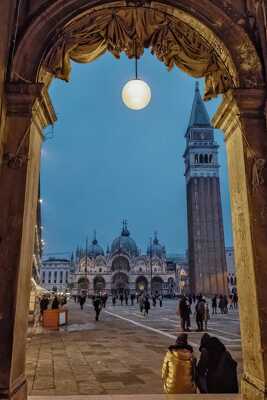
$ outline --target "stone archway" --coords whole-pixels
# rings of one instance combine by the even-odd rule
[[[136,282],[136,291],[137,293],[146,292],[148,291],[148,281],[146,277],[142,275],[141,275],[137,277]]]
[[[112,290],[119,294],[124,294],[124,293],[129,291],[129,278],[127,274],[123,272],[116,272],[112,277]]]
[[[27,315],[34,234],[37,205],[40,152],[42,137],[42,130],[46,125],[54,123],[56,117],[46,89],[54,75],[67,78],[68,58],[86,62],[93,60],[93,54],[99,54],[107,49],[117,56],[124,47],[128,55],[133,51],[133,38],[123,35],[123,40],[113,41],[107,36],[101,47],[84,53],[87,43],[80,42],[70,29],[75,28],[79,37],[81,25],[95,13],[105,13],[105,21],[111,16],[104,10],[119,8],[117,15],[129,8],[130,3],[101,1],[97,4],[81,0],[56,0],[44,7],[45,0],[36,4],[29,18],[22,18],[16,48],[5,51],[12,63],[9,67],[5,88],[1,127],[5,140],[0,175],[0,280],[5,286],[0,292],[0,361],[0,396],[26,398],[26,383],[24,373],[25,340],[27,325]],[[266,279],[267,186],[266,155],[267,151],[266,124],[264,113],[266,100],[265,84],[259,55],[249,35],[242,13],[235,13],[229,5],[206,0],[206,6],[195,0],[181,0],[177,6],[169,0],[163,2],[140,2],[133,9],[141,9],[143,5],[153,13],[156,19],[167,15],[173,27],[183,26],[187,31],[187,36],[197,41],[202,54],[211,54],[210,65],[206,62],[207,69],[195,74],[194,58],[189,57],[189,63],[183,66],[178,58],[170,58],[156,39],[168,31],[169,23],[164,31],[156,30],[158,35],[152,43],[145,35],[138,36],[138,52],[150,42],[156,56],[168,65],[177,64],[195,76],[205,76],[207,98],[223,93],[224,99],[214,119],[214,127],[224,129],[227,147],[233,216],[234,239],[237,267],[244,366],[242,390],[246,399],[263,399],[267,390],[267,361],[266,292],[264,283]],[[185,46],[190,49],[190,39]],[[151,19],[147,26],[152,28]]]
[[[104,290],[106,286],[106,284],[105,279],[101,276],[96,276],[94,279],[93,283],[94,287],[94,291],[96,292],[100,292]]]
[[[162,294],[163,289],[163,285],[164,283],[162,278],[158,276],[156,276],[152,278],[151,283],[151,292],[158,295]]]
[[[86,291],[90,290],[89,289],[89,281],[87,277],[80,277],[78,280],[78,288],[79,292]]]

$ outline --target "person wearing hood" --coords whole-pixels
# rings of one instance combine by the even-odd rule
[[[225,347],[223,343],[217,337],[211,337],[206,333],[201,340],[200,350],[201,354],[199,362],[197,366],[198,383],[198,387],[201,393],[238,393],[237,364]]]
[[[188,337],[185,333],[178,336],[175,345],[170,346],[165,356],[162,368],[162,375],[163,385],[165,393],[170,394],[185,394],[196,393],[195,376],[195,370],[196,360],[194,356],[193,349],[188,343]]]

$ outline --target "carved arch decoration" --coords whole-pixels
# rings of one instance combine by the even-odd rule
[[[10,78],[14,81],[24,80],[30,82],[49,81],[49,75],[69,81],[70,71],[70,60],[89,63],[109,50],[118,59],[121,52],[125,52],[130,58],[135,56],[140,57],[146,47],[170,69],[176,66],[196,78],[205,77],[206,84],[205,99],[207,100],[225,92],[230,88],[263,86],[262,66],[255,47],[242,27],[236,23],[221,9],[210,1],[210,9],[197,6],[194,0],[180,1],[177,7],[169,3],[132,1],[131,5],[123,1],[111,2],[102,0],[100,4],[75,0],[57,0],[35,19],[24,33],[17,48]],[[215,21],[209,20],[212,13]],[[34,48],[34,54],[29,51]]]

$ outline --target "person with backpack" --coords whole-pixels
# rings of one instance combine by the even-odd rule
[[[188,335],[184,333],[179,335],[176,341],[175,345],[170,346],[166,354],[163,362],[162,371],[162,375],[163,385],[165,393],[170,394],[185,394],[196,393],[195,376],[196,364],[196,360],[194,356],[193,349],[188,343]]]
[[[206,333],[205,339],[202,338],[201,346],[200,348],[201,354],[199,362],[197,366],[197,381],[198,387],[201,393],[238,393],[237,364],[225,347],[223,343],[217,337],[209,337]]]

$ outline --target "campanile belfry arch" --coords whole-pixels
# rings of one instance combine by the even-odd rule
[[[66,80],[70,79],[70,60],[81,62],[91,62],[106,51],[111,51],[116,58],[123,51],[130,57],[142,55],[144,48],[149,48],[158,59],[166,64],[167,68],[177,67],[197,78],[204,77],[206,83],[205,100],[222,95],[223,99],[212,124],[224,131],[227,147],[235,249],[237,269],[244,368],[242,391],[246,400],[266,400],[267,386],[267,297],[266,293],[267,263],[267,182],[266,91],[266,66],[267,62],[266,25],[266,2],[262,0],[229,0],[224,2],[217,0],[184,0],[157,2],[142,0],[121,1],[55,0],[3,0],[0,6],[0,28],[2,35],[2,46],[0,50],[0,97],[1,101],[0,140],[0,398],[25,399],[27,395],[27,386],[25,376],[25,349],[33,242],[38,190],[40,151],[45,127],[55,122],[56,116],[48,94],[48,87],[54,77]]]

